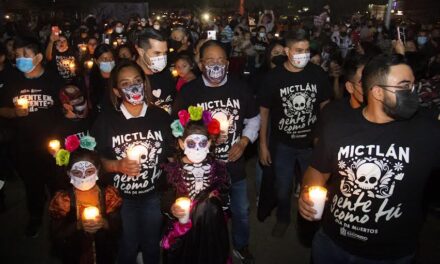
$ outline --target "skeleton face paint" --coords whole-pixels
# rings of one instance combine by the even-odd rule
[[[208,138],[204,135],[196,134],[192,134],[185,139],[184,144],[184,153],[191,162],[196,163],[194,164],[200,163],[204,160],[209,152],[209,145]]]
[[[206,65],[204,74],[205,76],[211,83],[216,84],[220,83],[225,79],[226,75],[226,65],[220,64],[215,64],[213,65]]]
[[[70,183],[76,188],[82,191],[87,191],[94,187],[98,178],[98,171],[96,167],[92,163],[88,161],[80,161],[73,164],[71,170],[67,172],[70,177]]]
[[[144,101],[144,84],[142,83],[138,84],[134,84],[126,88],[123,88],[122,91],[124,94],[126,101],[133,105],[138,105],[143,103]]]

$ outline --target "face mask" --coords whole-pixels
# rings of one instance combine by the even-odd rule
[[[121,34],[123,31],[123,27],[115,27],[115,31],[116,33]]]
[[[259,36],[260,38],[264,38],[266,35],[267,34],[263,32],[259,32]]]
[[[277,66],[281,65],[287,60],[287,56],[283,55],[279,55],[272,57],[271,62]]]
[[[225,79],[226,75],[226,65],[218,64],[214,64],[216,65],[207,66],[206,64],[205,68],[204,75],[208,80],[210,82],[214,84],[218,84],[220,83]]]
[[[162,56],[151,57],[150,60],[151,65],[147,65],[150,70],[154,73],[160,72],[166,67],[167,63],[167,55],[160,55]]]
[[[88,161],[80,161],[73,164],[71,169],[68,173],[70,177],[70,182],[75,188],[80,190],[85,191],[89,190],[95,186],[98,179],[98,171],[92,163]]]
[[[201,163],[206,157],[209,152],[209,147],[208,138],[204,135],[197,134],[193,134],[188,136],[185,140],[184,145],[184,153],[189,160],[194,163]]]
[[[141,82],[141,84],[136,84],[132,85],[127,88],[123,88],[122,91],[124,94],[125,98],[130,104],[134,105],[138,105],[144,103],[144,86]]]
[[[426,44],[428,39],[427,38],[426,36],[419,36],[418,38],[417,36],[417,41],[418,45],[421,45],[422,46]]]
[[[170,48],[172,48],[176,51],[180,49],[182,47],[182,43],[180,41],[172,40],[174,39],[170,40]]]
[[[100,70],[105,73],[110,73],[115,66],[115,62],[113,61],[109,61],[111,62],[103,62],[99,63]]]
[[[34,70],[36,66],[33,65],[33,58],[29,58],[21,57],[16,59],[16,65],[19,70],[24,73],[29,73]]]
[[[378,29],[377,27],[377,32],[380,33],[382,32],[382,28],[380,26]]]
[[[160,30],[160,25],[153,25],[153,28],[156,30]]]
[[[304,53],[302,54],[296,54],[291,57],[290,61],[291,63],[294,67],[302,69],[303,68],[306,66],[310,59],[310,53]]]
[[[86,111],[85,111],[87,108],[87,102],[82,103],[84,104],[78,105],[73,106],[73,112],[76,116],[78,118],[85,118],[86,116]]]
[[[418,100],[418,96],[416,91],[403,90],[399,90],[395,92],[396,98],[396,102],[395,106],[392,106],[385,96],[385,100],[383,102],[384,108],[384,112],[390,117],[396,120],[408,119],[414,115],[418,109],[419,104]]]

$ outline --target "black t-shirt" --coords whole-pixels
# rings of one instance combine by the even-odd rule
[[[244,126],[244,119],[249,119],[258,115],[258,109],[254,97],[248,88],[245,82],[229,77],[227,82],[223,86],[215,87],[206,87],[201,76],[200,77],[184,86],[178,96],[175,113],[176,115],[179,110],[186,109],[190,106],[200,106],[205,110],[210,111],[213,117],[221,123],[224,122],[224,127],[225,131],[220,134],[223,143],[216,146],[216,158],[223,161],[227,161],[229,151],[233,145],[241,139],[242,133]],[[239,175],[241,180],[245,175]],[[238,179],[233,177],[234,182]],[[232,167],[228,163],[228,168]]]
[[[422,199],[425,185],[433,167],[440,165],[440,123],[432,118],[432,115],[420,111],[411,120],[390,122],[385,124],[370,123],[363,116],[359,108],[346,118],[335,118],[326,127],[315,150],[311,166],[323,173],[332,173],[328,182],[328,198],[324,212],[323,223],[324,231],[341,247],[353,254],[374,259],[388,259],[406,256],[415,252],[417,245],[417,237],[422,221]]]
[[[147,75],[150,82],[152,95],[153,103],[163,109],[169,113],[171,113],[172,106],[176,95],[176,82],[167,68],[162,71],[163,72],[156,73],[152,75]]]
[[[326,125],[330,122],[334,122],[334,118],[346,118],[346,114],[347,115],[355,113],[354,109],[351,106],[349,98],[341,98],[343,99],[334,100],[330,102],[324,106],[320,113],[319,118],[314,131],[315,137],[319,138],[324,130]]]
[[[115,173],[107,176],[112,177],[114,186],[119,189],[122,195],[126,198],[135,198],[142,197],[155,191],[158,181],[162,176],[162,171],[160,164],[167,161],[167,157],[171,157],[175,141],[171,133],[171,116],[161,109],[154,106],[148,106],[145,116],[136,118],[126,119],[122,112],[111,110],[100,113],[92,128],[91,134],[95,137],[97,144],[97,149],[101,156],[107,159],[114,160],[119,160],[126,157],[127,153],[131,148],[135,148],[140,151],[141,155],[140,160],[142,166],[140,175],[135,177],[130,177],[121,173]]]
[[[293,147],[302,148],[309,148],[312,144],[312,132],[317,120],[321,103],[329,99],[331,90],[326,73],[319,67],[309,62],[301,72],[295,73],[289,71],[284,67],[278,67],[269,72],[263,81],[259,96],[259,101],[261,106],[270,109],[271,127],[271,137]]]
[[[75,134],[79,139],[90,134],[90,130],[92,125],[92,118],[88,117],[87,118],[71,119],[66,118],[62,118],[56,127],[55,132],[54,132],[56,137],[61,140],[61,142],[68,136],[73,135]]]
[[[79,68],[80,66],[75,57],[75,53],[74,53],[73,49],[69,48],[68,50],[64,52],[59,52],[54,46],[53,51],[53,58],[52,65],[57,72],[61,78],[67,82],[71,82],[76,76],[76,72]]]
[[[98,67],[94,65],[91,72],[90,77],[89,89],[88,94],[90,102],[91,102],[94,114],[105,111],[108,109],[113,109],[111,102],[110,96],[109,79],[104,78],[101,73]]]
[[[48,137],[53,134],[54,124],[57,124],[61,116],[58,94],[64,82],[52,71],[46,70],[40,77],[32,79],[28,79],[23,74],[19,74],[13,83],[11,91],[7,99],[9,104],[8,107],[13,107],[19,98],[26,98],[29,102],[29,116],[21,117],[15,119],[18,130],[18,142],[20,149],[24,151],[37,148],[39,150],[45,150]]]
[[[10,107],[11,105],[10,98],[13,87],[16,81],[15,80],[20,77],[20,72],[14,68],[8,63],[5,63],[5,67],[4,68],[0,73],[0,107]]]

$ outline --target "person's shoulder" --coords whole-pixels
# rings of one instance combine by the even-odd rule
[[[147,113],[146,117],[148,118],[151,117],[155,119],[156,120],[163,122],[169,122],[171,119],[171,117],[169,113],[162,108],[153,104],[149,104],[147,109]]]
[[[201,75],[194,80],[187,83],[183,86],[180,92],[180,94],[184,95],[189,94],[194,94],[195,91],[202,89],[202,88],[204,85]]]
[[[305,70],[306,70],[312,74],[315,74],[327,76],[326,72],[324,71],[322,67],[313,63],[309,62],[306,67]]]
[[[321,114],[345,114],[348,112],[353,112],[354,109],[351,108],[349,100],[347,98],[343,98],[341,99],[333,100],[326,104],[322,110]]]

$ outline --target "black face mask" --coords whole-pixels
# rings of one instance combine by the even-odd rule
[[[178,41],[171,39],[170,42],[170,48],[174,49],[175,51],[179,50],[182,46],[182,43]]]
[[[278,55],[273,57],[272,56],[271,62],[277,66],[279,66],[283,64],[287,59],[287,56],[283,55]]]
[[[385,99],[383,102],[384,108],[384,112],[390,117],[396,120],[402,120],[411,118],[417,111],[419,105],[418,96],[416,91],[404,90],[399,90],[395,92],[396,98],[396,103],[394,107],[390,105],[389,101]]]

